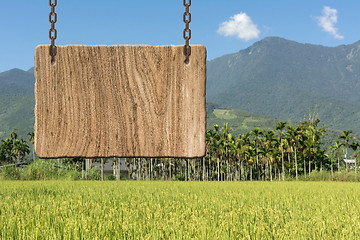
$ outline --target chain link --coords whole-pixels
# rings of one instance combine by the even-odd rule
[[[189,26],[191,22],[191,14],[189,10],[189,9],[191,5],[191,0],[183,0],[184,8],[185,6],[185,11],[183,16],[183,20],[185,24],[185,28],[183,32],[183,37],[185,41],[184,49],[185,63],[188,64],[189,62],[189,58],[191,54],[191,47],[189,43],[189,42],[191,38],[191,30]],[[54,64],[55,62],[55,57],[57,53],[57,49],[55,43],[55,41],[57,37],[57,31],[55,28],[55,24],[57,21],[57,15],[55,11],[55,7],[57,6],[57,0],[54,0],[54,3],[52,3],[52,0],[49,0],[49,6],[51,7],[51,11],[49,15],[49,21],[51,25],[51,29],[49,31],[49,37],[51,41],[51,44],[49,49],[49,53],[51,57],[51,63]]]
[[[52,3],[52,0],[49,0],[49,6],[51,7],[51,11],[49,15],[49,21],[51,25],[51,27],[49,31],[49,37],[51,41],[51,44],[49,49],[49,53],[51,57],[51,63],[54,64],[55,62],[55,57],[57,53],[57,49],[55,45],[55,41],[57,37],[57,31],[55,28],[55,24],[57,21],[57,15],[55,12],[55,8],[57,5],[57,0],[54,0],[54,3]]]
[[[183,37],[185,40],[184,50],[185,62],[187,65],[189,62],[189,58],[191,54],[191,47],[189,43],[189,42],[191,38],[191,31],[189,26],[191,21],[191,14],[189,10],[189,9],[191,5],[191,0],[188,0],[188,2],[187,4],[187,0],[183,0],[184,8],[185,6],[185,11],[183,16],[183,20],[185,24],[185,28],[183,32]]]

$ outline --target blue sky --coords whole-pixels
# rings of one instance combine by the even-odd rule
[[[191,44],[202,44],[206,46],[209,60],[247,48],[255,42],[269,36],[277,36],[303,43],[321,44],[327,46],[335,46],[352,43],[360,40],[360,0],[354,0],[259,0],[193,0],[190,9],[192,16],[192,21],[190,25],[192,32]],[[87,44],[91,45],[102,44],[108,45],[117,44],[148,44],[152,45],[183,44],[182,33],[184,26],[182,16],[184,9],[182,0],[133,0],[129,1],[113,0],[96,1],[92,0],[59,0],[55,11],[59,14],[56,26],[58,33],[57,45],[77,44]],[[0,0],[0,72],[14,68],[18,68],[26,70],[33,66],[35,47],[39,44],[49,44],[48,33],[50,26],[48,21],[50,9],[47,0]]]

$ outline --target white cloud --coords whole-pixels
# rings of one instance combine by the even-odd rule
[[[318,24],[324,31],[329,33],[334,36],[335,39],[342,39],[345,37],[338,33],[338,29],[335,26],[338,20],[337,13],[338,13],[336,9],[333,9],[327,6],[324,6],[322,13],[323,15],[319,17],[317,17],[318,23]]]
[[[221,23],[217,32],[222,35],[227,36],[237,36],[237,38],[247,41],[253,39],[259,38],[260,31],[257,29],[257,25],[253,23],[253,22],[249,16],[245,13],[241,13],[231,16],[229,21],[226,21]]]

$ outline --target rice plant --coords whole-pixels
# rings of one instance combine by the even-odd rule
[[[0,239],[7,239],[356,239],[360,234],[360,185],[356,183],[324,182],[177,182],[137,182],[123,181],[119,182],[49,181],[2,181],[0,188]]]

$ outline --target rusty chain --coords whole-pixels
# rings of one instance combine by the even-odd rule
[[[191,21],[191,14],[189,10],[189,9],[191,5],[191,0],[183,0],[184,8],[185,6],[185,11],[183,16],[183,20],[185,24],[185,28],[183,32],[183,36],[185,41],[184,49],[185,63],[188,64],[189,62],[189,58],[191,54],[191,47],[189,43],[189,42],[191,38],[191,30],[189,26]],[[51,57],[51,63],[54,64],[55,62],[55,57],[57,53],[57,49],[55,43],[55,41],[57,37],[57,31],[55,28],[55,24],[57,21],[57,15],[55,11],[55,7],[57,6],[57,0],[54,0],[54,3],[52,3],[52,0],[49,0],[49,6],[51,7],[51,11],[49,15],[49,21],[51,25],[51,27],[49,31],[49,37],[51,41],[51,44],[49,49],[49,53]]]
[[[51,27],[49,31],[49,37],[51,41],[51,44],[49,49],[49,53],[51,57],[51,63],[54,64],[55,62],[55,57],[57,53],[57,49],[55,45],[55,41],[57,37],[57,31],[55,28],[55,24],[57,21],[57,15],[55,12],[55,8],[57,4],[57,0],[54,0],[54,3],[52,3],[52,0],[49,0],[49,4],[51,8],[51,11],[49,15],[49,22],[51,23]]]
[[[189,42],[191,38],[191,30],[189,26],[191,21],[191,14],[189,10],[189,9],[191,5],[191,0],[188,0],[188,2],[187,4],[187,0],[184,0],[183,2],[185,9],[185,11],[183,16],[183,20],[185,24],[185,28],[183,32],[183,36],[185,40],[184,50],[185,62],[187,65],[189,62],[189,58],[191,54],[191,47],[189,43]]]

